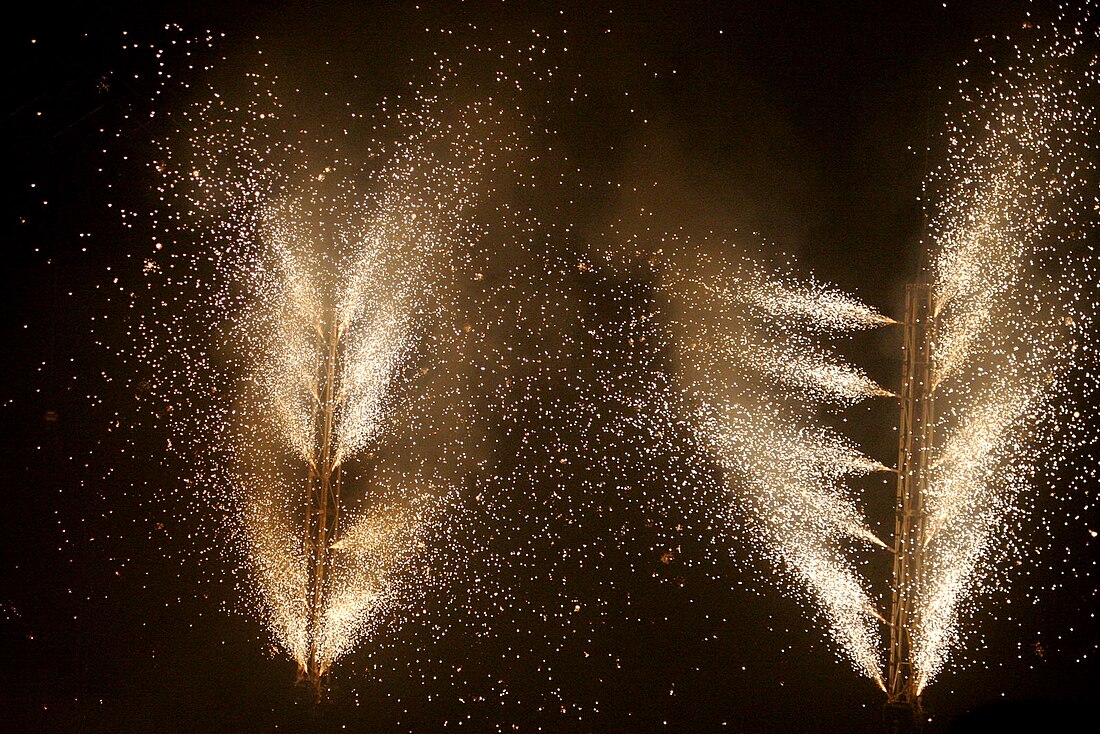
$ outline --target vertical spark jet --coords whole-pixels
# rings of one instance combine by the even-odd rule
[[[1095,264],[1086,243],[1095,229],[1096,29],[1087,12],[1079,21],[1060,16],[1046,31],[1025,26],[1023,34],[994,43],[993,54],[959,84],[963,105],[946,119],[947,159],[929,174],[925,188],[930,260],[924,269],[927,285],[910,286],[907,301],[898,497],[889,660],[888,714],[906,712],[919,728],[921,695],[965,642],[966,618],[991,582],[983,578],[1006,549],[1006,539],[1017,529],[1016,543],[1027,540],[1034,527],[1012,528],[1012,515],[1037,509],[1037,490],[1046,480],[1042,466],[1058,466],[1061,454],[1073,446],[1057,416],[1074,390],[1088,391],[1095,376],[1086,351],[1075,349],[1076,339],[1093,339],[1083,325],[1095,314]]]
[[[326,320],[315,325],[319,351],[324,357],[318,369],[315,412],[318,437],[314,456],[309,465],[306,487],[306,522],[304,527],[308,563],[308,615],[307,634],[309,642],[309,654],[304,664],[299,663],[298,680],[311,686],[319,701],[328,667],[322,664],[319,647],[322,625],[327,571],[331,561],[331,548],[338,530],[341,474],[333,439],[334,416],[337,402],[337,364],[342,327],[331,313]]]
[[[158,47],[155,86],[167,105],[149,110],[156,159],[147,161],[157,180],[148,222],[155,248],[140,270],[146,288],[130,290],[134,363],[149,366],[138,399],[155,402],[158,422],[167,403],[171,449],[181,457],[202,508],[203,533],[226,541],[211,568],[240,580],[240,609],[255,615],[270,631],[273,647],[292,660],[299,682],[319,699],[340,660],[367,639],[421,611],[413,601],[454,577],[452,534],[463,505],[455,479],[483,450],[461,440],[458,430],[473,403],[463,381],[477,351],[469,306],[493,290],[465,286],[472,246],[497,225],[508,237],[521,216],[510,197],[531,185],[525,163],[535,163],[529,118],[520,105],[522,82],[552,75],[538,58],[548,49],[537,32],[530,43],[511,49],[466,44],[461,60],[436,56],[392,97],[314,109],[325,79],[290,93],[257,48],[256,68],[242,56],[243,76],[207,73],[214,67],[191,58],[195,47],[214,50],[216,39],[179,38],[183,68],[168,70]]]

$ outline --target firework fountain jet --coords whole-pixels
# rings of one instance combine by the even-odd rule
[[[462,189],[456,179],[464,170],[453,161],[435,160],[425,147],[409,151],[384,177],[386,187],[376,205],[364,208],[350,193],[342,204],[314,194],[283,199],[267,207],[258,233],[267,246],[259,260],[257,298],[241,322],[257,348],[253,356],[253,402],[278,444],[301,463],[297,481],[291,469],[280,491],[277,481],[262,482],[245,500],[245,533],[270,622],[299,667],[298,677],[320,697],[326,676],[334,661],[352,647],[370,620],[399,591],[400,575],[407,572],[425,531],[424,503],[346,518],[341,496],[347,463],[357,462],[357,475],[370,481],[376,461],[372,452],[360,460],[400,410],[413,363],[432,311],[430,300],[447,265],[447,252],[463,234],[465,199],[444,200],[444,192]],[[256,451],[256,442],[244,440],[238,448],[242,457]],[[284,492],[286,502],[274,504],[266,499],[273,492]],[[340,253],[334,263],[319,241]],[[275,544],[268,537],[273,526],[282,528]]]
[[[321,256],[313,241],[319,228],[309,226],[313,218],[300,201],[283,202],[267,211],[261,232],[270,254],[257,301],[241,324],[253,332],[255,393],[253,402],[288,455],[296,456],[303,466],[298,482],[290,478],[285,505],[264,501],[280,483],[271,478],[259,484],[245,502],[245,533],[271,621],[299,667],[299,677],[320,696],[325,675],[335,659],[359,633],[364,619],[386,595],[387,577],[411,551],[419,517],[387,515],[390,532],[375,533],[374,541],[386,545],[385,558],[365,575],[347,572],[336,557],[354,550],[358,524],[343,528],[341,497],[344,464],[373,444],[396,405],[394,399],[413,349],[420,302],[408,296],[412,280],[424,282],[427,254],[418,254],[392,234],[392,220],[400,211],[384,210],[364,228],[338,237],[355,253],[335,277],[316,265]],[[269,537],[273,527],[280,527],[284,548],[276,550]],[[243,456],[255,451],[256,442],[245,439],[238,447]],[[402,268],[392,262],[399,251],[408,257]],[[299,534],[291,531],[300,506]],[[359,472],[371,476],[373,458]],[[287,586],[287,573],[297,578]]]
[[[318,131],[286,108],[275,92],[277,77],[253,75],[254,87],[241,105],[217,90],[181,111],[165,115],[174,124],[158,144],[162,207],[154,216],[158,258],[147,259],[143,272],[162,297],[139,326],[142,359],[158,367],[161,382],[152,392],[184,408],[172,413],[175,445],[196,461],[194,469],[212,504],[225,509],[223,527],[240,551],[247,604],[267,625],[277,645],[298,665],[298,678],[319,700],[333,664],[449,571],[433,568],[429,538],[446,545],[446,525],[456,514],[457,491],[443,466],[409,450],[428,431],[447,432],[435,419],[443,403],[461,410],[455,382],[462,335],[454,326],[460,290],[458,278],[479,231],[474,212],[492,177],[514,162],[521,134],[510,111],[483,99],[456,101],[455,80],[440,79],[400,100],[397,112],[341,120],[342,138]],[[362,145],[388,125],[394,129],[393,145]]]
[[[1065,406],[1096,388],[1096,367],[1079,343],[1091,339],[1098,271],[1088,241],[1096,208],[1096,119],[1090,96],[1096,89],[1096,33],[1087,14],[1077,29],[1043,32],[1026,23],[1021,39],[1000,39],[987,78],[974,69],[960,87],[961,110],[947,114],[945,163],[931,172],[925,186],[928,264],[917,283],[907,286],[905,317],[896,323],[840,292],[789,275],[776,277],[753,261],[712,262],[668,236],[649,260],[668,330],[676,334],[676,393],[656,392],[654,414],[690,412],[696,437],[726,478],[726,503],[754,546],[817,611],[842,655],[887,694],[886,722],[895,731],[921,728],[921,696],[963,643],[965,617],[976,613],[978,595],[1004,582],[990,573],[1013,539],[1011,520],[1036,507],[1032,485],[1043,482],[1039,468],[1079,445],[1063,429],[1080,415]],[[877,539],[844,486],[845,477],[885,469],[815,417],[820,410],[887,395],[901,402],[895,528],[891,544]],[[823,336],[897,323],[904,331],[900,390],[894,395],[831,351]],[[882,615],[851,554],[851,540],[894,551],[888,613]],[[881,653],[884,622],[888,649]]]
[[[1095,81],[1094,63],[1083,69],[1095,37],[1087,16],[1071,34],[1028,35],[1012,49],[1016,59],[982,88],[961,90],[968,107],[948,129],[949,158],[929,179],[931,267],[925,282],[907,287],[901,406],[898,486],[888,672],[888,718],[903,726],[920,723],[921,693],[941,669],[958,635],[959,611],[991,551],[996,530],[1019,497],[1043,452],[1056,454],[1063,439],[1041,419],[1070,386],[1069,375],[1081,366],[1074,338],[1091,319],[1094,282],[1087,259],[1074,251],[1092,224],[1083,217],[1095,206],[1095,150],[1089,141],[1096,117],[1086,94]]]
[[[692,265],[680,268],[676,255],[654,259],[659,292],[666,296],[669,327],[677,333],[678,395],[661,403],[691,412],[698,441],[723,471],[728,483],[727,511],[743,520],[757,550],[820,611],[831,636],[855,668],[885,689],[878,638],[882,616],[850,557],[853,547],[885,547],[863,518],[858,501],[845,487],[846,478],[890,469],[864,454],[845,437],[807,415],[821,408],[840,408],[871,397],[893,395],[821,343],[831,334],[894,323],[855,299],[813,281],[771,275],[757,262],[722,257],[703,261],[707,272],[700,276],[696,245],[686,249]]]
[[[299,677],[310,684],[320,697],[323,678],[331,664],[331,655],[323,647],[325,640],[325,589],[332,563],[332,556],[344,539],[338,537],[340,513],[341,470],[343,457],[338,447],[338,416],[342,414],[348,397],[345,380],[339,379],[340,363],[346,359],[344,342],[349,324],[332,310],[314,324],[316,353],[320,357],[311,396],[314,403],[312,420],[315,436],[307,462],[308,470],[305,491],[306,518],[304,532],[308,572],[306,612],[307,616],[306,633],[309,649],[304,661],[299,660]],[[389,354],[380,355],[382,364],[388,367],[397,362],[403,335],[399,328],[386,330],[390,345]],[[357,368],[373,369],[383,373],[365,398],[372,403],[379,403],[391,372],[368,362]]]

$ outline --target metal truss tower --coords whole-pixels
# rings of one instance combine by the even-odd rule
[[[342,335],[336,316],[332,316],[329,324],[316,324],[316,337],[321,344],[324,357],[319,366],[313,392],[316,440],[314,455],[309,464],[306,488],[305,548],[308,565],[308,595],[307,599],[309,656],[304,665],[299,664],[298,681],[312,687],[317,702],[321,699],[328,671],[327,663],[320,657],[326,585],[333,554],[332,547],[338,528],[340,509],[341,472],[334,431],[336,410],[340,399],[337,373],[340,343]]]
[[[920,730],[922,721],[921,690],[923,686],[914,658],[913,631],[919,627],[919,598],[924,580],[924,557],[928,534],[925,501],[931,452],[933,448],[935,415],[932,349],[935,332],[935,315],[931,286],[925,283],[907,284],[903,345],[903,371],[900,396],[900,418],[897,491],[891,607],[889,623],[889,653],[886,686],[888,699],[884,713],[888,731],[901,733]]]

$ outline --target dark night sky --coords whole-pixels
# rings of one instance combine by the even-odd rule
[[[572,47],[561,68],[583,74],[589,97],[570,105],[555,86],[544,114],[584,179],[628,183],[660,177],[663,191],[644,200],[659,227],[758,233],[797,257],[802,268],[897,316],[903,285],[917,271],[923,151],[973,39],[1012,29],[1022,16],[1018,3],[869,2],[836,9],[827,3],[731,1],[716,3],[583,3],[423,4],[359,4],[129,3],[71,9],[41,4],[3,25],[3,159],[7,184],[1,223],[6,257],[0,290],[5,366],[0,383],[3,510],[0,521],[0,635],[4,661],[0,708],[4,731],[396,731],[445,731],[467,716],[466,731],[873,732],[881,701],[879,691],[840,662],[785,594],[753,580],[764,571],[738,554],[682,569],[674,581],[657,558],[620,560],[611,546],[602,568],[564,572],[572,595],[599,595],[610,605],[603,623],[579,637],[550,630],[535,610],[543,592],[539,568],[509,572],[530,606],[496,622],[493,637],[478,636],[451,604],[394,631],[390,648],[371,659],[390,666],[359,682],[338,674],[332,703],[313,712],[292,688],[293,665],[271,652],[259,623],[221,610],[234,596],[185,540],[194,520],[179,494],[180,460],[155,456],[158,438],[107,427],[138,411],[117,358],[94,342],[125,338],[106,281],[147,245],[122,228],[108,204],[117,196],[144,196],[141,166],[110,172],[122,195],[102,188],[103,144],[98,128],[131,130],[120,149],[141,156],[141,132],[121,115],[148,102],[149,88],[129,79],[121,32],[134,41],[157,43],[165,22],[228,33],[221,47],[229,60],[256,35],[284,75],[309,85],[324,59],[389,91],[432,50],[421,27],[476,23],[495,39],[524,28],[568,28]],[[1084,709],[1100,691],[1096,653],[1095,578],[1067,578],[1068,569],[1090,566],[1096,546],[1068,532],[1051,544],[1076,562],[1053,558],[1026,583],[1033,589],[1060,583],[1006,622],[1003,612],[982,624],[988,664],[945,673],[926,695],[940,731],[972,731],[983,718],[1049,716],[1050,710]],[[634,201],[607,188],[559,215],[577,224],[575,247],[619,217]],[[861,364],[888,385],[896,368],[894,334],[860,340]],[[876,409],[853,435],[874,456],[892,451],[889,413]],[[533,487],[533,522],[556,512]],[[550,657],[565,677],[548,683],[539,665]],[[427,634],[436,620],[446,633]],[[1040,658],[1034,642],[1048,640]]]

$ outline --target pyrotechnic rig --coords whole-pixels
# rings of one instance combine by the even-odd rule
[[[318,647],[322,618],[326,573],[331,562],[331,545],[336,535],[340,506],[341,470],[334,439],[334,422],[337,399],[337,364],[341,334],[338,319],[332,317],[328,324],[317,322],[315,336],[323,345],[324,360],[318,367],[316,386],[316,410],[319,415],[317,448],[308,468],[305,535],[307,560],[309,564],[307,609],[308,635],[310,641],[308,660],[299,663],[298,681],[312,687],[317,700],[321,699],[323,684],[327,671],[320,659]]]
[[[906,285],[903,345],[903,370],[901,383],[895,533],[892,551],[894,555],[889,633],[888,665],[885,686],[888,698],[883,716],[890,731],[899,732],[918,730],[922,719],[921,694],[924,683],[913,660],[913,630],[917,628],[920,607],[916,602],[922,584],[924,565],[924,551],[930,538],[924,499],[927,493],[929,457],[934,446],[935,388],[932,366],[936,315],[932,287],[924,282]]]

